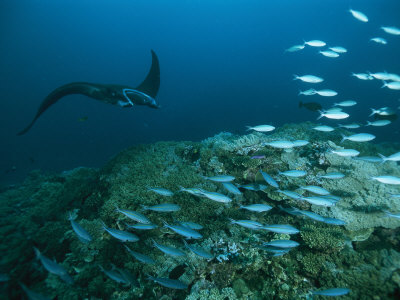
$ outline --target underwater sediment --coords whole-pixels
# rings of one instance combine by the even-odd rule
[[[1,298],[20,299],[24,293],[20,283],[37,293],[59,299],[312,299],[311,291],[333,288],[347,288],[352,291],[340,299],[398,299],[400,295],[400,243],[398,239],[400,220],[386,215],[383,211],[400,212],[400,202],[390,194],[399,194],[398,185],[386,185],[370,179],[382,173],[400,177],[400,170],[396,162],[379,163],[343,157],[329,151],[350,145],[365,157],[380,153],[387,155],[400,149],[400,144],[356,144],[350,141],[340,143],[342,131],[327,133],[313,132],[311,123],[285,125],[272,134],[252,133],[244,136],[222,133],[201,142],[159,142],[154,144],[134,146],[118,154],[101,169],[79,168],[59,174],[45,174],[35,170],[22,184],[2,188],[0,195],[1,215],[0,227],[2,240],[1,246],[0,273],[9,276],[0,283]],[[327,207],[287,197],[265,182],[260,169],[278,180],[279,189],[310,196],[308,191],[298,189],[302,186],[320,186],[341,199],[334,205]],[[212,258],[207,259],[192,252],[184,245],[183,237],[164,226],[163,221],[170,225],[190,221],[204,226],[199,232],[203,238],[185,239],[188,245],[212,254]],[[298,234],[278,233],[257,228],[251,229],[231,223],[230,219],[251,221],[263,224],[288,224],[299,230]],[[35,257],[34,248],[61,265],[73,279],[73,283],[68,283],[61,277],[48,272]],[[126,226],[135,223],[115,208],[139,212],[158,227],[146,230],[130,229]],[[300,244],[281,256],[265,250],[263,244],[275,240],[291,240]],[[215,182],[201,177],[228,174],[235,177],[234,183],[240,186],[241,195],[230,194],[220,182]],[[266,146],[265,143],[279,139],[310,141],[307,145],[287,151]],[[214,201],[200,195],[180,191],[182,187],[220,193],[228,196],[233,200],[227,204]],[[133,232],[140,240],[134,242],[122,242],[103,230],[103,223],[110,229]],[[296,209],[343,221],[343,225],[328,224],[296,213]],[[88,242],[81,241],[71,226],[69,215],[93,238]],[[168,288],[147,278],[151,277],[178,280],[183,284],[180,288]],[[175,203],[181,208],[168,211],[142,210],[142,206],[150,207],[162,203]],[[154,242],[181,250],[185,255],[177,256],[166,255],[154,246]],[[241,205],[257,204],[266,204],[274,208],[261,213],[240,209]],[[287,170],[301,170],[307,173],[302,177],[286,177],[278,174]],[[345,176],[339,179],[326,179],[319,176],[330,172],[342,172]],[[105,273],[119,269],[125,281],[114,280]],[[172,196],[152,192],[149,188],[163,188],[173,192]],[[142,261],[127,250],[124,245],[135,252],[145,255]]]

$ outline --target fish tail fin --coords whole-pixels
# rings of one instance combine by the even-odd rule
[[[76,215],[73,215],[72,212],[68,212],[68,220],[71,221],[75,220],[76,219]]]
[[[40,258],[41,254],[39,250],[40,249],[38,249],[35,247],[33,247],[36,257],[38,260]]]
[[[246,128],[246,131],[252,130],[252,126],[246,126],[247,130]]]
[[[320,115],[317,119],[318,120],[322,118],[323,116],[323,111],[319,110],[317,111],[321,114]]]
[[[387,161],[388,160],[387,157],[379,153],[378,154],[381,159],[382,159],[381,164]]]
[[[298,80],[299,78],[299,76],[295,74],[293,74],[293,80]]]
[[[141,204],[141,208],[142,206],[141,210],[143,211],[144,210],[148,210],[148,206]]]
[[[343,143],[347,138],[348,137],[343,134],[341,134],[342,138],[341,142],[339,143]]]
[[[388,86],[388,85],[386,81],[383,81],[383,85],[380,87],[383,88]]]
[[[107,227],[105,223],[101,220],[102,230],[106,230]]]
[[[374,115],[374,113],[375,115],[377,111],[375,109],[371,108],[371,114],[368,116],[370,117]]]
[[[372,122],[368,121],[367,120],[367,124],[364,126],[371,126],[372,124]]]

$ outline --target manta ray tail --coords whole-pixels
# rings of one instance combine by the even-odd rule
[[[29,131],[36,121],[50,106],[54,104],[60,99],[65,96],[73,94],[87,94],[88,90],[88,84],[81,82],[74,83],[70,83],[62,86],[56,89],[49,94],[44,100],[41,104],[34,118],[30,124],[24,129],[17,134],[22,135]]]

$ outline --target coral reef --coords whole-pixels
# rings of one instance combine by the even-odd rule
[[[339,146],[340,134],[322,135],[311,130],[313,123],[286,124],[272,134],[252,133],[244,136],[222,133],[198,143],[190,142],[162,142],[129,148],[117,155],[101,169],[78,168],[61,174],[46,174],[35,171],[21,184],[0,191],[0,233],[3,239],[1,244],[0,273],[8,274],[10,279],[0,283],[2,298],[19,299],[23,293],[18,284],[23,281],[33,291],[58,299],[299,299],[310,297],[310,291],[324,287],[349,287],[352,291],[345,299],[392,299],[400,295],[400,244],[397,237],[400,219],[385,217],[383,210],[400,212],[400,203],[393,197],[388,197],[389,193],[400,193],[398,188],[371,181],[371,177],[380,174],[400,175],[400,170],[394,161],[380,164],[356,160],[329,153],[329,149],[356,148],[364,155],[388,153],[386,149],[398,149],[397,145],[351,144],[347,141]],[[129,220],[115,208],[140,211],[159,228],[134,232],[141,240],[127,245],[133,250],[152,257],[156,264],[145,264],[133,258],[120,242],[102,229],[102,222],[113,229],[126,230]],[[323,207],[288,198],[266,183],[260,173],[260,168],[279,181],[280,189],[308,193],[296,189],[303,185],[317,185],[322,186],[341,199],[334,207]],[[190,252],[184,245],[181,237],[163,226],[163,221],[172,224],[176,222],[191,221],[205,226],[201,231],[203,238],[188,243],[213,254],[214,258],[209,260]],[[253,230],[230,223],[229,219],[258,221],[264,224],[289,224],[299,229],[301,234],[293,235],[273,233],[263,230]],[[206,180],[201,175],[210,175],[227,174],[235,176],[235,184],[263,184],[267,186],[259,190],[241,189],[242,195],[230,195],[220,183]],[[45,255],[61,264],[74,279],[74,284],[68,285],[57,276],[48,273],[34,256],[33,246],[37,248]],[[346,222],[345,226],[332,225],[285,213],[277,207],[282,204],[317,213],[322,216],[340,219]],[[291,239],[301,244],[283,256],[274,256],[261,248],[262,243],[277,239]],[[229,195],[234,201],[225,204],[180,191],[181,187],[202,189]],[[308,145],[290,150],[282,150],[269,147],[263,144],[277,139],[308,140]],[[130,272],[133,278],[130,285],[116,282],[101,271],[99,265],[108,270],[115,267]],[[147,279],[147,274],[181,281],[189,286],[187,290],[169,289]],[[68,220],[69,212],[76,216],[76,220],[94,239],[89,243],[81,243]],[[182,208],[176,212],[141,211],[143,205],[149,206],[166,202],[177,204]],[[179,248],[187,253],[184,257],[167,256],[153,246],[152,238],[163,245]],[[241,210],[238,206],[253,203],[265,203],[274,207],[271,211],[258,213]],[[279,175],[279,170],[307,170],[307,176],[300,178],[287,178]],[[318,175],[334,171],[344,172],[347,176],[336,180],[322,179]],[[148,187],[161,187],[175,192],[171,198],[149,191]],[[255,154],[261,158],[252,159]]]

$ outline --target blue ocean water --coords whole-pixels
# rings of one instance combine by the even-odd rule
[[[223,131],[244,134],[246,125],[269,124],[280,126],[288,122],[316,121],[317,113],[298,108],[298,101],[318,101],[326,108],[337,100],[356,99],[360,104],[348,110],[352,121],[366,122],[371,107],[398,106],[399,92],[380,88],[381,81],[364,82],[350,76],[351,72],[384,71],[400,73],[399,53],[400,37],[386,35],[379,26],[399,26],[400,2],[395,0],[347,1],[258,1],[54,1],[2,0],[0,4],[1,17],[0,54],[1,102],[0,137],[2,144],[0,151],[0,182],[10,182],[22,179],[32,169],[58,171],[83,166],[99,167],[115,154],[132,145],[163,140],[199,140]],[[68,96],[45,112],[26,136],[15,135],[30,122],[42,100],[56,87],[74,81],[123,84],[135,86],[146,76],[151,63],[150,48],[158,54],[161,70],[161,85],[157,99],[162,106],[158,111],[144,106],[128,109],[107,105],[81,95]],[[336,89],[340,94],[332,99],[296,96],[299,89],[308,89],[310,85],[291,80],[294,74],[314,74],[322,76],[326,81],[318,87]],[[337,59],[329,59],[318,54],[318,49],[308,48],[296,53],[285,53],[283,50],[304,40],[321,39],[332,45],[347,47],[348,52]],[[372,128],[368,131],[378,136],[377,141],[399,141],[399,120],[388,127]],[[365,12],[371,20],[367,23],[358,22],[347,10],[351,7]],[[388,41],[387,46],[372,44],[369,39],[375,36],[384,36]]]

